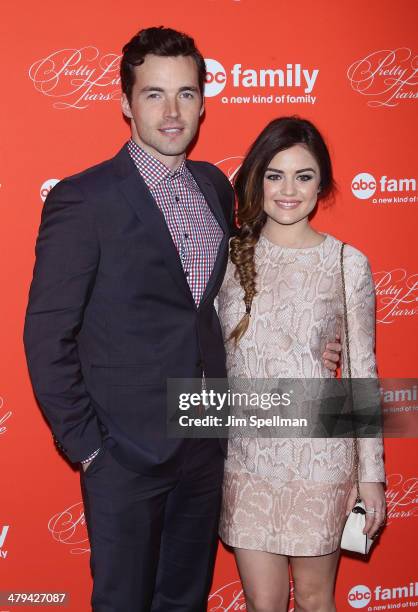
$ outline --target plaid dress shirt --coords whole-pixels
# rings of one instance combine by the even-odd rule
[[[163,215],[180,258],[183,269],[196,305],[199,304],[214,266],[223,233],[195,180],[187,167],[184,159],[178,168],[173,171],[145,151],[131,139],[128,143],[128,151],[145,183]]]

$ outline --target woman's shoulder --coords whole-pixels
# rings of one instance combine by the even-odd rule
[[[347,294],[347,300],[350,301],[352,297],[357,295],[359,299],[366,301],[370,298],[372,301],[374,293],[374,285],[370,265],[367,257],[362,251],[350,244],[344,243],[343,269]],[[335,238],[333,238],[338,256],[338,269],[340,266],[340,257],[342,241]]]
[[[358,268],[362,268],[369,267],[369,262],[367,257],[365,253],[360,250],[352,245],[329,234],[327,236],[331,249],[335,252],[340,253],[342,244],[344,244],[344,265],[348,267]]]

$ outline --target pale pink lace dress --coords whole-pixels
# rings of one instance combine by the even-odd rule
[[[296,556],[313,556],[331,553],[338,548],[344,523],[347,497],[353,482],[353,445],[351,439],[279,439],[244,438],[238,435],[230,440],[226,464],[220,530],[221,539],[231,546]],[[235,349],[231,342],[226,343],[228,376],[232,377],[257,378],[281,377],[292,378],[322,378],[331,376],[320,359],[327,339],[333,339],[336,328],[340,324],[343,306],[339,263],[340,241],[328,235],[319,246],[305,249],[292,249],[279,247],[261,236],[256,248],[257,293],[252,306],[250,328]],[[344,258],[352,372],[353,377],[375,377],[374,334],[375,321],[374,302],[374,287],[367,258],[353,247],[346,246]],[[219,295],[219,315],[226,339],[245,311],[242,289],[234,276],[235,267],[229,262],[224,282]],[[383,446],[380,439],[361,439],[359,446],[359,481],[384,481]]]

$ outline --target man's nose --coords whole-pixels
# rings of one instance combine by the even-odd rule
[[[179,113],[178,102],[176,98],[167,98],[165,108],[165,116],[174,118],[179,116]]]

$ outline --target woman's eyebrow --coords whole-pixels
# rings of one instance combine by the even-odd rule
[[[296,174],[299,173],[310,171],[316,173],[316,170],[312,168],[308,167],[309,168],[304,168],[296,171]],[[279,173],[283,173],[283,170],[278,169],[270,167],[269,167],[265,170],[268,171]]]

